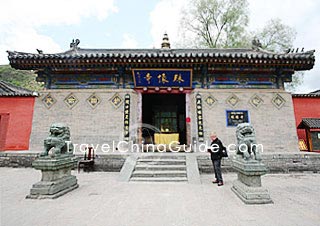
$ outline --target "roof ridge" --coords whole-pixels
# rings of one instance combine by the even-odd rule
[[[260,49],[244,48],[180,48],[172,49],[150,48],[137,48],[133,49],[119,48],[110,48],[106,49],[96,48],[78,48],[76,49],[70,49],[66,51],[57,53],[32,53],[16,51],[9,51],[8,49],[7,54],[8,52],[9,56],[22,55],[57,55],[70,54],[88,52],[93,51],[93,53],[99,52],[100,51],[104,52],[102,51],[113,52],[111,51],[131,52],[138,51],[136,52],[144,51],[155,52],[153,51],[160,52],[182,52],[191,51],[200,52],[198,51],[213,52],[215,51],[220,52],[228,52],[233,53],[233,51],[237,53],[242,52],[250,52],[258,54],[285,55],[290,55],[288,56],[297,55],[311,55],[315,53],[315,50],[311,50],[303,52],[286,53],[286,52],[281,53],[279,52],[274,52],[259,48]]]
[[[208,48],[204,49],[89,49],[75,48],[62,53],[46,54],[41,53],[36,54],[28,53],[12,52],[8,51],[10,64],[17,69],[38,69],[42,67],[45,61],[46,67],[54,64],[55,67],[59,67],[63,63],[69,64],[72,59],[80,60],[99,59],[108,61],[108,63],[116,62],[118,65],[118,58],[121,58],[120,63],[123,64],[130,63],[133,58],[134,62],[137,58],[150,59],[155,59],[159,62],[164,59],[166,60],[161,63],[169,62],[174,58],[192,58],[194,59],[183,61],[182,63],[192,64],[195,62],[208,62],[209,64],[222,63],[227,62],[237,64],[269,64],[274,65],[278,63],[283,67],[283,65],[288,65],[295,70],[309,70],[313,68],[315,59],[314,51],[301,52],[297,53],[275,53],[249,48],[230,48],[212,49]],[[98,63],[96,62],[87,62],[90,63]]]
[[[291,97],[320,97],[320,93],[308,93],[300,94],[296,93],[291,95],[293,96]]]

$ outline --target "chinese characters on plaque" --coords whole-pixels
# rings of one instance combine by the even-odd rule
[[[129,130],[130,114],[130,95],[128,94],[125,95],[124,104],[124,139],[125,141],[129,141]]]
[[[97,106],[101,101],[99,97],[95,94],[92,94],[87,100],[87,101],[89,104],[93,109],[97,107]]]
[[[202,105],[202,101],[201,96],[202,95],[198,94],[196,96],[196,102],[197,120],[198,134],[198,138],[199,142],[203,142],[204,140],[203,123]]]
[[[109,100],[115,108],[119,108],[122,103],[123,103],[123,99],[121,97],[117,92],[115,95],[114,93],[114,96]]]
[[[192,70],[190,69],[161,69],[157,70],[153,69],[133,69],[134,84],[136,88],[151,87],[178,87],[191,88],[192,86]]]
[[[64,101],[66,104],[70,109],[74,107],[79,101],[75,95],[71,93],[72,94],[70,94],[66,97]]]
[[[49,93],[42,99],[42,101],[44,104],[48,109],[56,103],[56,101],[54,97]]]
[[[236,126],[241,123],[248,123],[249,121],[248,111],[246,110],[227,110],[226,112],[227,122],[227,126]]]

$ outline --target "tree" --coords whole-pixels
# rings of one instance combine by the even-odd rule
[[[188,8],[183,10],[182,27],[182,34],[189,31],[195,35],[195,40],[198,40],[197,47],[217,48],[234,47],[243,46],[244,42],[245,31],[249,21],[248,12],[248,4],[247,0],[196,0],[191,2]]]
[[[297,87],[303,84],[304,76],[304,72],[295,72],[292,76],[292,82],[288,83],[285,83],[285,88],[287,91],[294,92],[296,91]]]
[[[8,65],[0,65],[0,80],[8,82],[14,85],[28,89],[32,91],[38,91],[42,90],[44,86],[43,84],[36,81],[36,74],[30,71],[15,70]]]
[[[266,23],[266,24],[262,29],[255,32],[255,37],[259,40],[262,45],[262,49],[264,49],[273,52],[281,52],[283,53],[289,49],[293,49],[293,43],[296,37],[297,33],[293,28],[282,23],[281,19],[275,18],[277,19],[272,19]],[[298,86],[303,84],[304,72],[296,72],[292,77],[292,83],[285,83],[285,89],[292,92],[295,91]]]
[[[296,37],[296,30],[282,23],[280,19],[273,19],[267,22],[265,26],[260,30],[252,32],[248,32],[249,15],[248,2],[247,0],[195,0],[190,2],[188,8],[183,10],[183,16],[181,21],[180,36],[182,38],[180,47],[192,47],[199,48],[203,47],[210,48],[251,48],[251,41],[255,38],[259,39],[263,49],[274,52],[284,52],[293,46],[293,42]],[[303,74],[302,72],[294,74],[292,83],[286,85],[286,89],[293,92],[297,87],[303,83]]]
[[[277,18],[276,19],[272,19],[266,23],[266,24],[262,29],[255,32],[255,37],[261,42],[263,50],[264,49],[274,52],[284,52],[289,49],[293,47],[293,41],[295,40],[297,33],[293,28],[287,25],[283,24],[281,20]]]

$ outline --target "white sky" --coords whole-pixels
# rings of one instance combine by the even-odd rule
[[[187,6],[187,0],[137,0],[133,1],[117,0],[57,0],[53,1],[45,0],[0,0],[0,64],[8,64],[6,50],[33,52],[38,48],[50,53],[66,51],[72,38],[77,38],[81,40],[80,47],[87,48],[159,48],[163,34],[167,32],[173,48],[178,39],[179,23],[181,8]],[[249,0],[250,6],[250,28],[257,29],[264,26],[266,22],[272,18],[279,18],[286,24],[295,28],[298,34],[294,46],[307,50],[316,49],[316,64],[312,70],[305,73],[303,85],[296,92],[305,93],[320,89],[320,66],[318,62],[320,58],[320,0]]]

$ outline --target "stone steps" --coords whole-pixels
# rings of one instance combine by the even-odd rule
[[[132,176],[137,177],[186,177],[186,171],[182,170],[168,170],[164,171],[148,170],[135,170],[132,175]]]
[[[186,165],[154,165],[144,164],[140,164],[135,167],[136,170],[142,170],[159,171],[176,170],[181,170],[185,171],[186,169]]]
[[[131,178],[130,181],[133,182],[188,182],[187,177],[159,177],[155,178],[135,177],[136,178]]]
[[[146,155],[138,158],[134,169],[131,176],[130,181],[143,182],[188,182],[187,173],[186,160],[186,156],[172,155]]]
[[[172,160],[176,159],[181,160],[185,160],[186,158],[186,157],[179,154],[175,155],[165,154],[155,154],[153,155],[149,154],[151,155],[146,155],[139,158],[138,160],[142,160],[159,159],[170,159],[168,160],[172,159]]]
[[[153,159],[139,159],[137,160],[137,164],[141,164],[158,165],[186,165],[186,160],[180,159],[166,159],[157,158]]]

